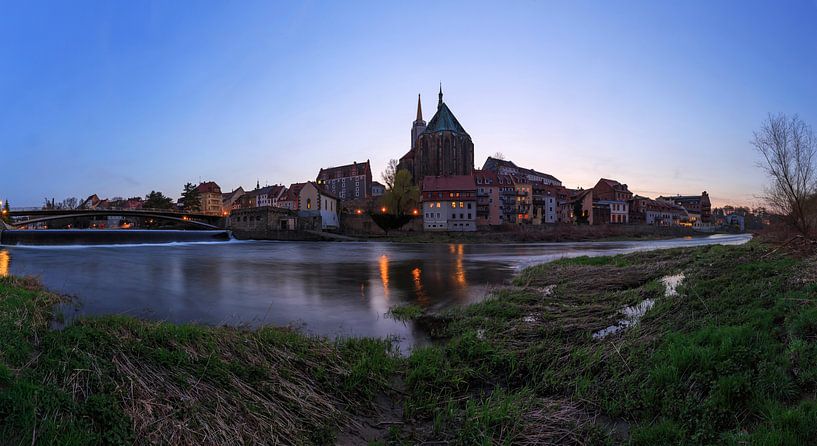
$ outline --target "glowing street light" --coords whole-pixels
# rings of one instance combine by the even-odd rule
[[[381,207],[381,213],[386,213],[387,209],[386,207]]]

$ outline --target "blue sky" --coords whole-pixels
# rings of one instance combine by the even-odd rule
[[[370,159],[377,177],[387,161],[407,152],[417,93],[422,93],[426,121],[435,108],[437,87],[442,81],[446,102],[474,140],[477,165],[497,151],[520,165],[551,173],[569,187],[591,187],[601,175],[628,183],[633,191],[648,195],[709,192],[717,203],[754,204],[764,182],[749,140],[768,112],[796,113],[817,128],[817,1],[790,1],[588,2],[208,2],[202,1],[0,2],[0,197],[17,206],[40,206],[44,197],[135,196],[157,189],[177,198],[185,181],[214,180],[225,189],[314,179],[320,168]]]

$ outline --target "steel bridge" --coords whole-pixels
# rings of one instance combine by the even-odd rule
[[[92,209],[43,209],[39,210],[12,210],[6,214],[11,217],[29,217],[24,220],[12,219],[7,225],[13,227],[21,227],[44,222],[74,218],[119,216],[124,217],[137,217],[184,223],[204,229],[224,229],[220,225],[224,217],[217,215],[170,210],[148,209],[137,210],[133,209],[106,209],[102,210]]]

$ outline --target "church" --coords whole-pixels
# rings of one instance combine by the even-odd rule
[[[442,88],[440,87],[439,98],[436,112],[427,125],[422,118],[422,108],[420,98],[418,94],[417,116],[412,126],[411,133],[411,150],[399,160],[398,169],[405,169],[411,172],[414,184],[421,185],[426,176],[470,175],[473,173],[474,159],[474,146],[470,136],[460,124],[443,100]]]

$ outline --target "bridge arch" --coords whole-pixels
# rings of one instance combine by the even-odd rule
[[[15,222],[10,223],[10,226],[17,227],[26,226],[32,224],[65,219],[87,217],[110,216],[133,216],[145,218],[153,218],[158,220],[173,221],[188,224],[206,229],[224,229],[214,225],[194,220],[188,218],[142,212],[137,213],[129,212],[122,212],[112,211],[108,212],[100,211],[92,212],[70,212],[58,215],[52,215]]]

